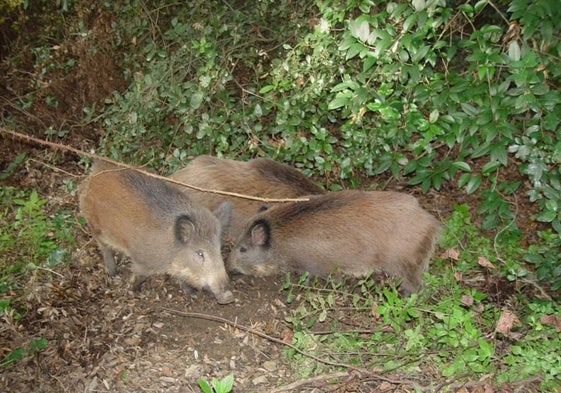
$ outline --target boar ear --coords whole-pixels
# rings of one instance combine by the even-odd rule
[[[232,213],[232,204],[229,202],[223,202],[217,209],[213,211],[213,213],[219,221],[221,226],[221,232],[224,233],[227,231],[231,223]]]
[[[265,211],[269,209],[269,206],[264,204],[265,205],[261,205],[258,210],[257,212],[259,213]]]
[[[176,240],[184,244],[189,242],[190,237],[191,239],[195,230],[195,225],[189,216],[185,215],[180,215],[176,220],[174,229],[175,235]]]
[[[250,231],[251,241],[253,245],[258,246],[269,246],[270,242],[270,227],[267,221],[259,220],[251,227]]]

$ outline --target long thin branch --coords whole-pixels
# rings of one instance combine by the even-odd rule
[[[333,379],[346,377],[352,377],[351,373],[356,373],[360,375],[361,379],[373,379],[385,381],[392,384],[401,385],[405,384],[410,385],[416,385],[414,382],[406,380],[387,378],[375,372],[349,364],[336,362],[327,359],[321,358],[307,352],[303,351],[291,344],[251,328],[218,316],[200,313],[186,312],[161,306],[161,309],[175,315],[191,318],[203,319],[226,324],[236,328],[258,336],[267,340],[287,347],[306,357],[310,358],[318,362],[332,366],[345,368],[345,371],[328,373],[292,383],[288,385],[271,390],[269,393],[278,393],[288,391],[294,391],[294,389],[310,383],[314,383],[328,379]]]
[[[282,340],[271,336],[251,328],[221,317],[201,313],[185,312],[178,310],[162,307],[161,309],[176,315],[191,318],[205,319],[206,320],[227,324],[235,328],[251,333],[267,340],[290,348],[302,355],[310,358],[324,364],[339,367],[343,367],[347,369],[357,370],[361,372],[367,373],[367,370],[363,370],[349,364],[336,362],[321,358],[301,350],[293,345]]]
[[[128,169],[162,180],[181,186],[187,187],[198,191],[240,198],[258,201],[268,203],[276,203],[297,202],[308,201],[310,198],[284,198],[280,199],[276,198],[265,198],[253,196],[232,192],[223,191],[219,190],[207,189],[178,181],[167,177],[148,172],[130,165],[126,164],[103,157],[98,156],[94,154],[85,152],[76,148],[70,146],[47,141],[1,127],[0,128],[0,132],[22,139],[28,142],[33,142],[42,145],[48,146],[54,149],[70,151],[78,155],[82,155],[92,159],[98,159],[120,167]]]

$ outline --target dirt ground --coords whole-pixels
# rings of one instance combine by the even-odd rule
[[[70,265],[56,271],[36,269],[27,284],[28,294],[22,301],[27,311],[19,322],[7,314],[0,322],[0,360],[14,348],[27,345],[34,339],[45,338],[49,341],[46,349],[2,369],[0,376],[0,390],[6,392],[200,392],[196,379],[221,378],[233,372],[235,379],[235,392],[311,391],[366,392],[413,392],[412,385],[385,378],[362,378],[359,384],[352,371],[345,372],[337,384],[326,386],[325,381],[310,381],[297,387],[289,384],[298,380],[297,371],[285,355],[283,341],[290,342],[292,332],[284,320],[291,306],[286,302],[286,293],[280,290],[284,277],[261,279],[233,277],[233,290],[236,302],[219,306],[209,294],[198,292],[194,298],[183,295],[175,281],[166,277],[150,277],[139,294],[131,291],[129,268],[122,260],[116,277],[110,278],[105,272],[101,257],[86,228],[80,228]],[[73,74],[56,73],[43,85],[42,94],[58,97],[59,106],[54,108],[37,99],[27,111],[19,111],[19,100],[29,89],[30,79],[35,78],[30,58],[30,72],[26,74],[3,61],[0,72],[0,116],[17,121],[17,131],[44,138],[43,130],[50,125],[57,130],[63,125],[72,131],[59,142],[84,150],[93,149],[104,131],[81,123],[83,107],[102,102],[114,90],[122,90],[124,82],[109,48],[101,42],[94,58],[87,49],[75,43],[60,46],[60,52],[71,51],[77,62]],[[66,209],[77,212],[77,199],[66,192],[62,181],[70,179],[78,184],[84,174],[76,156],[0,135],[0,172],[21,152],[27,153],[28,159],[15,174],[1,183],[27,189],[37,189],[51,211]],[[456,203],[469,202],[464,195],[447,186],[440,192],[421,196],[423,205],[441,219],[446,217]],[[518,225],[526,231],[529,241],[536,230],[530,218],[535,206],[520,204],[517,214]],[[110,22],[101,17],[91,25],[101,34]],[[522,388],[507,388],[503,391],[538,391],[535,384],[529,383]],[[465,392],[491,391],[480,384],[473,388],[464,388]],[[388,188],[399,189],[399,184],[390,184]]]

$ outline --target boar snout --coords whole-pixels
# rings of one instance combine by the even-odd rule
[[[220,304],[228,304],[234,302],[235,299],[233,294],[230,290],[226,290],[226,291],[218,293],[213,293],[219,305]]]
[[[208,285],[203,287],[203,289],[213,294],[216,299],[218,304],[227,304],[231,303],[235,301],[234,295],[228,287],[228,285],[222,285],[217,287]]]
[[[207,276],[207,281],[202,283],[202,288],[212,294],[216,299],[219,304],[228,304],[234,302],[235,300],[234,296],[230,289],[230,282],[228,276],[224,268],[223,274],[214,275],[210,277]]]

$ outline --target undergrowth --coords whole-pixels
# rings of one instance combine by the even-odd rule
[[[9,324],[18,322],[27,312],[25,298],[34,287],[33,282],[51,281],[51,276],[57,274],[56,271],[67,265],[70,259],[69,248],[76,242],[73,234],[74,212],[66,210],[58,210],[52,215],[45,212],[47,200],[41,198],[36,190],[26,191],[6,186],[0,186],[0,319]],[[26,345],[11,349],[5,358],[0,360],[0,367],[8,366],[27,355],[31,356],[47,347],[47,339],[40,337],[32,340]]]

